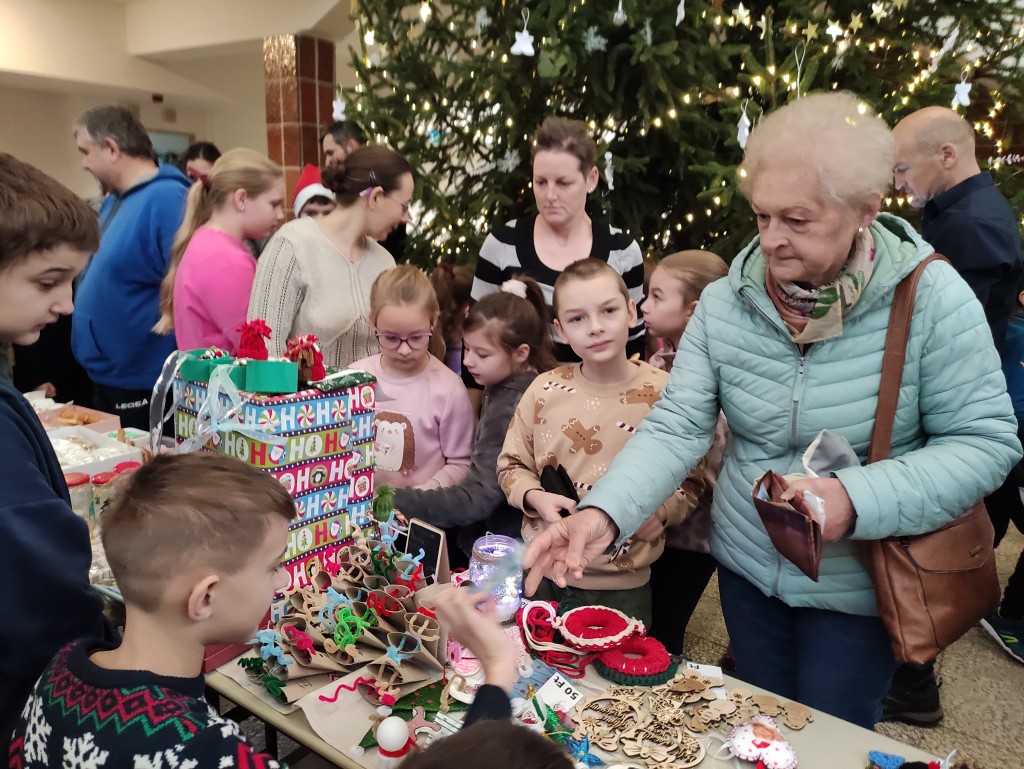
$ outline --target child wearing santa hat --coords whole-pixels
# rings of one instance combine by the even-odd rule
[[[334,193],[321,183],[321,173],[319,168],[312,164],[306,164],[303,169],[297,184],[293,204],[294,213],[296,217],[306,217],[318,218],[332,211],[336,206]]]

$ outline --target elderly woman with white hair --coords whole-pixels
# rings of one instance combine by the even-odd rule
[[[887,126],[850,93],[811,94],[772,113],[751,133],[738,182],[756,217],[759,235],[734,258],[728,277],[707,287],[681,342],[669,385],[639,430],[576,512],[535,540],[527,556],[533,584],[544,572],[558,583],[612,544],[622,544],[683,480],[709,448],[720,407],[732,430],[713,505],[712,553],[719,562],[720,595],[740,678],[870,729],[877,722],[895,664],[887,631],[878,615],[875,589],[857,554],[857,541],[932,531],[955,518],[998,485],[1021,456],[1011,405],[983,312],[966,283],[945,262],[928,265],[918,286],[889,459],[791,483],[789,494],[811,491],[824,501],[823,548],[818,582],[809,578],[775,549],[752,502],[752,485],[770,469],[781,475],[803,472],[802,455],[823,428],[845,437],[863,463],[866,459],[878,396],[883,352],[895,288],[932,250],[905,220],[878,211],[891,176],[895,144]]]

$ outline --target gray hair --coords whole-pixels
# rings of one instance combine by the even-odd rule
[[[850,92],[827,92],[811,94],[796,100],[766,116],[750,134],[741,166],[737,170],[737,184],[742,194],[749,200],[755,180],[765,165],[780,162],[803,162],[814,170],[824,199],[834,201],[854,211],[860,211],[877,196],[884,196],[891,182],[895,151],[895,141],[886,123],[865,103]]]
[[[123,154],[134,157],[156,160],[156,156],[149,136],[145,128],[127,107],[115,105],[101,105],[90,109],[81,116],[75,125],[74,132],[84,131],[92,142],[99,144],[109,139],[115,143]]]

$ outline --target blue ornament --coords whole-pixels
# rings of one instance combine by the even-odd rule
[[[604,761],[590,752],[589,743],[589,738],[584,736],[580,741],[570,738],[566,740],[565,745],[569,750],[570,754],[574,761],[587,767],[603,765]]]
[[[879,751],[870,751],[868,757],[871,765],[880,769],[899,769],[906,763],[906,759],[900,756],[886,753]]]

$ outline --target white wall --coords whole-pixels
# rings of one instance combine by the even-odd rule
[[[96,194],[97,188],[92,178],[78,167],[78,153],[71,135],[71,128],[74,118],[68,116],[67,98],[61,94],[0,86],[0,111],[4,115],[0,122],[0,150],[36,166],[68,186],[80,195],[89,196]]]
[[[83,112],[96,104],[115,103],[138,106],[141,120],[148,129],[195,134],[195,138],[213,141],[223,150],[244,145],[266,154],[267,148],[262,59],[260,50],[227,56],[202,58],[174,64],[172,68],[186,77],[203,76],[206,86],[226,95],[220,103],[183,103],[173,97],[166,98],[163,104],[153,104],[148,94],[140,94],[97,91],[90,93],[69,83],[46,90],[31,88],[31,78],[22,78],[26,86],[0,82],[0,149],[36,166],[54,177],[83,197],[91,197],[99,193],[95,180],[80,167],[80,159],[71,133],[74,123]],[[174,123],[164,119],[164,110],[170,108],[177,114]]]

